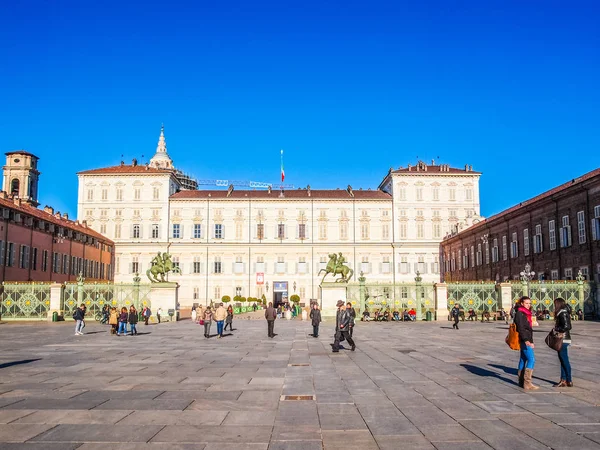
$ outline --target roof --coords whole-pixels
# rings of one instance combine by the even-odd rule
[[[462,231],[462,232],[452,236],[448,239],[458,236],[464,232],[470,232],[502,218],[507,215],[524,209],[553,196],[593,178],[600,176],[600,167],[579,177],[573,179],[554,188],[540,194],[530,199],[524,201],[518,204],[492,216]]]
[[[38,159],[40,158],[31,153],[24,150],[14,150],[16,151],[6,152],[5,154],[6,156],[17,155],[15,154],[28,156]]]
[[[21,205],[15,204],[13,199],[0,198],[0,207],[8,208],[22,213],[27,214],[50,223],[85,234],[89,236],[94,237],[105,243],[114,244],[111,240],[102,235],[91,228],[84,226],[80,223],[60,217],[61,218],[25,203],[21,203]]]
[[[396,173],[416,175],[429,175],[452,174],[468,174],[481,175],[481,172],[473,171],[471,167],[463,169],[455,168],[443,164],[441,165],[421,165],[409,166],[405,168],[401,167],[395,170],[392,170],[391,173]]]
[[[152,167],[145,165],[120,165],[116,166],[87,170],[78,172],[78,175],[101,175],[124,174],[158,174],[173,173],[173,169],[160,169]]]
[[[300,199],[305,200],[315,199],[326,200],[378,200],[391,201],[392,196],[385,192],[378,190],[353,190],[354,198],[349,194],[347,190],[343,189],[327,190],[319,190],[311,189],[309,194],[309,189],[288,190],[284,191],[284,197],[280,197],[280,190],[276,189],[269,190],[236,190],[234,189],[228,197],[228,190],[183,190],[176,193],[169,197],[173,200],[202,199],[212,198],[210,199],[245,199],[250,198],[254,199],[289,200],[296,200]]]

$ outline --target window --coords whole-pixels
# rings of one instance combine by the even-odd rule
[[[140,238],[140,225],[138,224],[134,224],[133,226],[132,237],[138,239],[136,238]]]
[[[416,225],[417,231],[417,238],[424,238],[424,224],[422,223],[417,223],[417,227]]]
[[[243,223],[239,220],[235,222],[235,239],[237,240],[241,240],[243,237]]]
[[[400,237],[401,238],[406,238],[407,236],[407,223],[401,221],[399,229]]]
[[[319,225],[319,239],[323,240],[327,239],[327,223],[320,222]]]
[[[467,188],[465,191],[465,198],[467,201],[471,201],[473,198],[473,192],[471,188]]]
[[[434,222],[432,228],[433,226],[433,237],[436,238],[441,238],[441,224],[438,222]]]
[[[241,274],[245,273],[245,266],[243,262],[243,257],[241,256],[237,256],[234,265],[234,273],[237,274]]]
[[[123,199],[123,190],[121,188],[117,188],[116,193],[116,200],[118,201],[122,201]]]
[[[43,251],[42,264],[42,271],[46,272],[47,271],[48,257],[48,251],[46,250]]]
[[[87,191],[87,200],[89,201],[93,201],[94,195],[94,193],[93,188],[89,188]]]
[[[285,224],[283,224],[279,223],[277,229],[277,233],[278,239],[285,239]]]
[[[469,258],[468,249],[466,248],[464,249],[463,262],[463,267],[464,269],[468,269],[469,265]]]
[[[538,254],[542,252],[543,250],[542,229],[542,228],[541,224],[537,224],[535,227],[534,244],[534,253]]]
[[[222,272],[222,267],[221,258],[217,256],[214,260],[214,270],[213,270],[215,274],[221,274]]]
[[[489,266],[490,258],[489,243],[487,239],[486,239],[484,243],[485,247],[485,264]]]
[[[365,273],[370,273],[371,269],[370,271],[371,266],[370,264],[367,256],[363,256],[361,260],[361,271]]]
[[[492,254],[492,262],[495,263],[499,261],[499,257],[498,250],[499,252],[498,245],[498,240],[496,237],[493,241]]]
[[[265,238],[264,233],[264,224],[257,224],[257,239],[261,240]]]
[[[559,231],[560,233],[560,244],[561,248],[568,247],[572,245],[571,236],[571,230],[569,222],[569,216],[562,216],[562,226]]]
[[[558,280],[559,278],[559,271],[557,270],[551,270],[551,279],[554,280]]]
[[[261,273],[265,273],[266,271],[266,266],[264,262],[264,257],[260,256],[258,256],[256,261],[255,268],[255,272]]]
[[[116,239],[120,239],[121,237],[121,224],[115,224],[114,236]]]
[[[172,260],[172,264],[174,268],[180,268],[180,263],[179,256],[173,256]]]
[[[38,248],[33,248],[32,256],[32,260],[31,265],[32,270],[37,270],[38,251]]]
[[[556,237],[555,222],[554,220],[550,220],[548,224],[549,230],[549,232],[550,250],[556,250]]]
[[[451,256],[450,265],[451,271],[454,271],[456,268],[456,264],[455,253],[453,252],[452,251]]]
[[[583,266],[579,268],[582,276],[585,280],[589,280],[589,271],[587,266]]]
[[[285,260],[284,256],[278,256],[275,270],[276,268],[276,273],[286,273],[287,271],[287,263],[286,265]]]
[[[300,274],[304,274],[308,273],[308,269],[305,257],[299,257],[299,260],[297,266],[297,272]]]
[[[130,269],[130,273],[135,273],[133,274],[139,273],[139,258],[138,256],[134,256],[132,259],[131,267]]]
[[[198,239],[202,238],[202,232],[201,224],[196,223],[193,227],[193,237],[194,239]]]
[[[423,188],[421,187],[417,187],[416,190],[416,198],[418,201],[422,201],[423,199]]]
[[[572,280],[573,278],[572,268],[565,268],[564,271],[564,279],[567,280]]]
[[[404,187],[400,187],[398,193],[398,199],[402,201],[406,200],[406,188]]]
[[[52,266],[51,271],[54,273],[58,273],[59,269],[58,267],[59,263],[59,257],[58,253],[54,252],[52,254]]]
[[[221,224],[215,224],[214,227],[214,238],[217,239],[223,239],[223,225]]]
[[[298,233],[299,239],[306,239],[306,224],[302,223],[298,225]]]
[[[472,244],[471,249],[471,256],[470,254],[471,262],[471,267],[475,267],[475,248]]]
[[[68,255],[63,255],[62,260],[63,258],[62,265],[62,272],[63,274],[67,274],[69,273],[69,269],[68,265],[69,263],[69,259]]]
[[[105,201],[108,199],[108,190],[105,188],[104,187],[101,191],[101,198],[104,202]]]
[[[105,223],[101,223],[103,224],[100,224],[100,228],[99,232],[104,235],[106,235],[107,225]]]
[[[77,275],[77,257],[73,256],[71,259],[71,275]]]
[[[340,239],[344,239],[342,240],[348,239],[348,223],[346,222],[341,222],[339,226],[340,235]]]
[[[503,260],[507,260],[508,259],[507,244],[507,237],[505,234],[502,238],[502,256]]]
[[[450,219],[456,219],[457,217],[457,210],[455,209],[449,209],[449,215]]]
[[[29,267],[29,247],[24,245],[20,246],[19,267],[22,269],[28,269]]]
[[[439,255],[434,255],[434,261],[432,264],[432,273],[439,273]]]
[[[160,198],[160,191],[158,187],[154,187],[153,190],[153,200],[159,200]]]
[[[365,240],[369,239],[369,235],[370,227],[368,222],[365,222],[361,223],[361,239]]]
[[[523,233],[524,245],[524,255],[527,256],[528,256],[530,251],[529,236],[529,231],[528,229],[524,229]]]
[[[482,265],[482,245],[479,243],[477,246],[476,261],[476,265],[478,266]]]
[[[201,273],[201,258],[199,257],[194,257],[193,264],[192,272],[195,274],[197,274]]]
[[[577,211],[578,231],[578,236],[579,244],[583,244],[586,243],[585,219],[585,215],[584,211],[579,211],[578,213]]]
[[[221,288],[218,286],[217,285],[214,289],[214,298],[218,301],[220,301],[221,297]]]
[[[595,240],[600,240],[600,205],[594,207],[594,218],[593,218],[591,223],[592,235],[592,239]]]
[[[381,265],[381,269],[380,272],[384,274],[389,274],[391,271],[390,257],[388,256],[383,256],[383,260]]]
[[[512,233],[511,248],[511,258],[513,258],[513,259],[518,257],[518,248],[517,233],[515,232],[516,233]]]
[[[158,239],[159,237],[159,225],[157,224],[152,224],[151,229],[151,235],[152,239]]]
[[[433,195],[433,200],[435,201],[439,201],[439,189],[438,187],[434,187],[432,191]]]
[[[172,238],[175,239],[180,239],[181,237],[181,224],[172,224]]]
[[[140,188],[135,188],[134,191],[134,200],[139,201],[141,197],[141,192]]]
[[[459,250],[458,253],[458,270],[460,271],[462,267],[463,262],[462,259],[463,258],[462,254],[462,250]]]
[[[409,271],[408,261],[407,256],[401,256],[400,261],[400,272],[404,274],[408,273]]]
[[[417,271],[422,274],[425,273],[427,273],[425,261],[425,256],[423,255],[419,255],[417,258]]]
[[[449,200],[451,201],[455,201],[456,199],[456,189],[454,188],[450,188],[449,191]]]

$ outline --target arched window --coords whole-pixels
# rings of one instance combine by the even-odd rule
[[[12,180],[11,185],[11,194],[18,196],[19,194],[20,184],[19,180],[15,178],[15,179]]]

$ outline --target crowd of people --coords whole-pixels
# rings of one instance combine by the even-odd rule
[[[367,305],[362,314],[361,321],[416,321],[417,314],[415,308],[408,309],[404,309],[401,313],[397,310],[383,309],[376,309],[372,317]]]
[[[234,313],[233,308],[230,304],[226,310],[222,302],[211,306],[197,306],[192,308],[191,317],[192,322],[196,323],[204,327],[204,337],[207,339],[211,337],[210,333],[211,325],[213,321],[216,323],[217,331],[217,338],[222,338],[224,332],[229,326],[230,332],[233,332],[233,321]]]
[[[119,336],[129,335],[133,336],[138,334],[137,329],[137,324],[139,319],[139,315],[135,306],[131,305],[129,309],[122,307],[119,312],[116,307],[111,307],[108,305],[104,305],[100,314],[100,323],[103,324],[109,323],[110,327],[110,333]],[[87,310],[86,305],[83,303],[77,307],[73,314],[73,318],[76,322],[75,335],[83,335],[83,329],[85,326],[85,317]],[[144,307],[141,315],[145,325],[148,325],[152,313],[150,307]],[[158,308],[156,315],[159,324],[161,320],[162,309]]]

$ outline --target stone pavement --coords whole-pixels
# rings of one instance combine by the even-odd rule
[[[355,335],[358,350],[331,354],[332,323],[323,324],[318,340],[307,335],[311,329],[308,322],[277,320],[274,339],[267,339],[265,321],[234,320],[234,335],[204,340],[201,327],[188,321],[140,327],[139,337],[110,337],[106,327],[90,321],[83,336],[73,336],[73,324],[0,324],[0,449],[79,450],[146,449],[235,450],[466,449],[600,449],[599,323],[575,321],[571,353],[576,387],[558,390],[550,386],[560,377],[557,355],[542,343],[550,324],[546,322],[536,332],[536,381],[542,389],[528,394],[515,385],[515,367],[518,355],[503,344],[507,326],[502,323],[462,323],[459,331],[452,330],[449,323],[358,323]],[[310,400],[294,399],[306,395]]]

